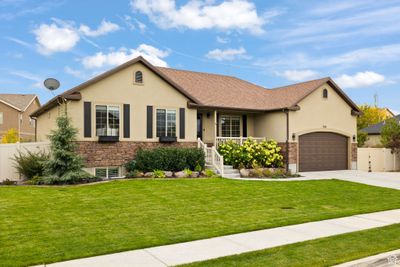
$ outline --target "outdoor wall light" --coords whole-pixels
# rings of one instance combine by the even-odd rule
[[[209,118],[211,114],[209,113],[211,112],[207,112],[206,114],[207,118]]]
[[[296,134],[294,133],[292,133],[292,140],[295,140],[296,138]]]
[[[353,142],[357,141],[356,140],[356,136],[354,134],[352,137]]]

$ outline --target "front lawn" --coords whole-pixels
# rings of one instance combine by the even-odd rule
[[[20,186],[0,187],[0,266],[10,266],[30,265],[51,262],[186,241],[299,223],[390,209],[400,208],[400,191],[335,180],[313,181],[278,182],[242,181],[214,178],[216,179],[170,179],[148,180],[126,180],[92,185],[61,187],[26,187]]]
[[[396,224],[390,226],[340,235],[287,245],[269,249],[232,256],[201,262],[181,266],[194,267],[213,267],[236,266],[246,267],[261,266],[272,266],[276,267],[297,266],[311,266],[316,267],[321,266],[330,266],[363,258],[389,251],[400,249],[400,224]]]

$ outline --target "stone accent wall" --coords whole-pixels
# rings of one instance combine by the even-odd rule
[[[351,160],[352,162],[357,161],[357,152],[358,146],[357,148],[357,143],[352,143],[351,146]]]
[[[123,165],[134,158],[138,149],[142,148],[144,149],[148,149],[160,147],[197,147],[197,142],[180,142],[168,144],[164,143],[154,142],[144,142],[124,141],[113,143],[101,143],[93,141],[77,141],[78,146],[77,151],[84,159],[85,167],[87,168],[96,167],[119,166]]]
[[[298,162],[297,156],[298,144],[297,142],[289,142],[289,164],[297,164]],[[284,162],[286,162],[286,158],[285,160],[286,154],[286,143],[284,142],[279,142],[278,144],[282,149],[281,148],[281,153],[284,157]]]

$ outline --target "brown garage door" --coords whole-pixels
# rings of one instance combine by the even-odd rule
[[[338,134],[326,132],[317,132],[299,136],[299,171],[311,171],[334,170],[348,169],[347,151],[348,151],[347,137]]]

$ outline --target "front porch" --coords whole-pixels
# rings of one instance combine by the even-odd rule
[[[255,130],[254,124],[258,114],[257,112],[242,112],[225,110],[198,110],[197,115],[197,137],[199,139],[210,147],[215,146],[217,149],[219,145],[229,141],[233,141],[241,144],[251,136],[253,140],[260,141],[267,139]]]

